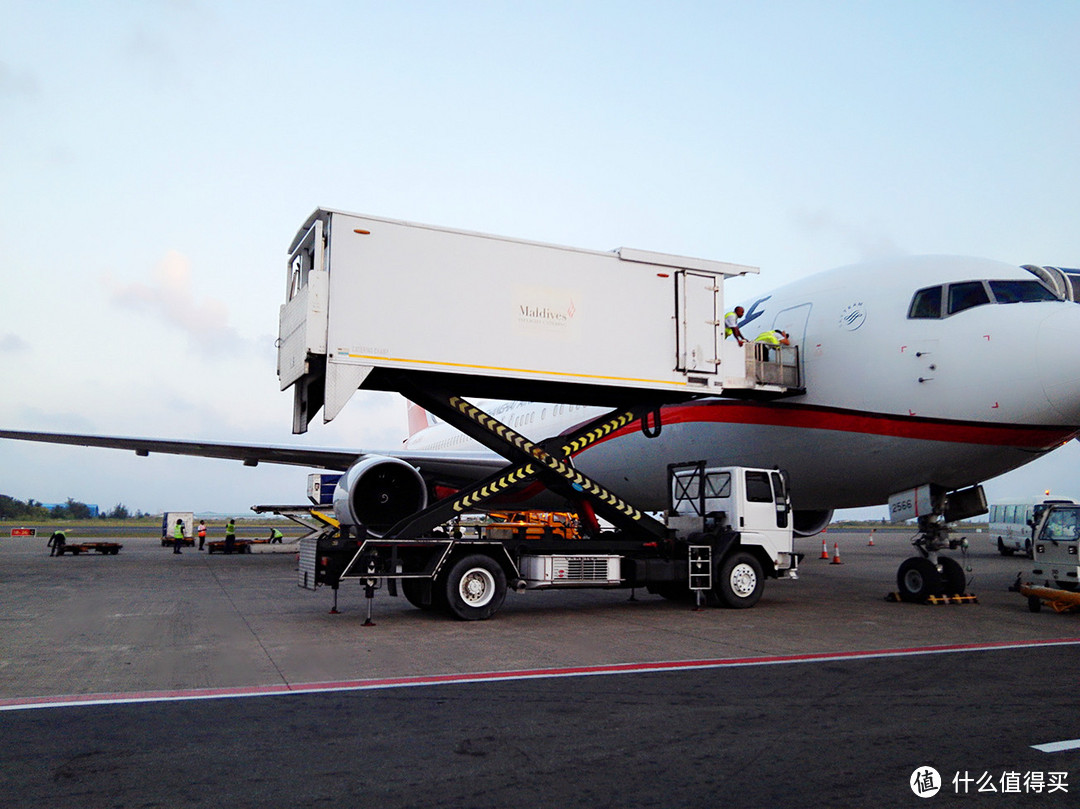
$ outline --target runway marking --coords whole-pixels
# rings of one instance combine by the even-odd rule
[[[1080,749],[1080,739],[1073,739],[1075,740],[1061,741],[1036,745],[1032,745],[1033,748],[1042,752],[1049,753],[1060,752],[1069,750]]]
[[[360,680],[257,686],[44,696],[0,699],[0,711],[160,702],[324,693],[474,683],[681,671],[911,657],[916,656],[1080,645],[1080,638],[961,644],[861,651],[679,661],[650,662],[439,675],[420,675]]]

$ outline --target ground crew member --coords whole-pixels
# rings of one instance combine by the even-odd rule
[[[174,554],[181,554],[181,546],[183,545],[185,537],[185,527],[182,519],[178,519],[174,528]]]
[[[759,334],[755,341],[773,345],[790,345],[788,333],[778,329],[767,331]]]
[[[742,306],[738,306],[731,312],[726,313],[724,318],[725,332],[725,339],[734,335],[740,347],[748,340],[742,334],[739,325],[739,320],[744,315],[745,311]]]
[[[225,530],[225,544],[224,553],[229,554],[233,553],[235,549],[236,533],[235,523],[234,519],[230,519],[227,524]]]
[[[207,531],[204,519],[200,521],[197,532],[199,540],[198,547],[199,552],[203,550]]]
[[[765,345],[764,353],[761,359],[767,361],[769,358],[769,352],[773,346],[790,345],[789,340],[789,335],[781,329],[764,331],[755,338],[755,343],[761,343]]]
[[[270,539],[269,538],[270,544],[281,544],[283,539],[283,533],[276,528],[271,528]]]
[[[50,556],[62,556],[66,542],[66,533],[62,530],[56,530],[51,536],[48,542],[48,547],[50,547]]]

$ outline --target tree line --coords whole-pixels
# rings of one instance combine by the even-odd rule
[[[37,519],[64,520],[80,520],[93,519],[95,515],[92,508],[84,503],[68,498],[66,503],[48,507],[32,499],[24,502],[0,493],[0,519],[32,520]],[[144,516],[140,510],[133,514],[121,502],[108,511],[100,510],[96,516],[101,519],[121,519],[138,518]]]

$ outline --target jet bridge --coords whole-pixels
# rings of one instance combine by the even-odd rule
[[[766,351],[724,339],[723,279],[759,271],[754,267],[624,248],[604,253],[319,209],[302,226],[291,245],[286,278],[286,302],[279,311],[278,372],[282,390],[294,386],[293,433],[303,433],[320,408],[325,422],[334,419],[357,389],[393,390],[439,389],[460,396],[614,406],[628,403],[657,406],[703,396],[778,397],[800,391],[798,354],[794,346]]]

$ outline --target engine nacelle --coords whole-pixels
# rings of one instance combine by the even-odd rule
[[[793,533],[799,537],[808,537],[818,534],[828,526],[833,516],[833,510],[794,510],[793,515]]]
[[[340,479],[334,491],[333,504],[335,516],[342,525],[363,527],[374,536],[382,536],[399,521],[427,507],[427,486],[416,468],[402,460],[385,456],[369,455],[354,463]]]

